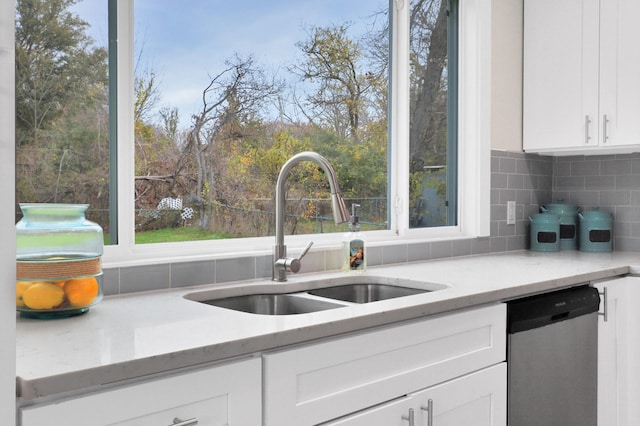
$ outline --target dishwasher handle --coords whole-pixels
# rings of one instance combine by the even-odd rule
[[[603,291],[599,293],[602,296],[603,300],[603,312],[599,312],[598,315],[602,316],[604,322],[608,322],[608,289],[605,285],[605,287],[603,287]]]

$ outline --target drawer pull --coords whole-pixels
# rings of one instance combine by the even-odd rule
[[[174,418],[173,422],[170,426],[193,426],[198,424],[198,420],[195,418],[188,419],[186,420],[182,420],[178,418]]]
[[[409,410],[408,416],[404,416],[404,415],[401,416],[402,420],[407,420],[409,424],[409,426],[414,426],[414,410],[415,409],[411,408]]]
[[[427,417],[428,421],[427,422],[427,426],[432,426],[433,424],[433,400],[429,399],[427,403],[427,406],[421,405],[421,410],[426,411],[427,413]]]

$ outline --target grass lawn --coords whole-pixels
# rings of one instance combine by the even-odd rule
[[[137,232],[135,235],[135,240],[136,244],[189,241],[218,239],[233,238],[233,236],[227,235],[223,235],[202,230],[198,228],[193,228],[182,227],[178,228],[167,228],[151,231]]]

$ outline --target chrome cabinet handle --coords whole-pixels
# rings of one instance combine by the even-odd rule
[[[170,426],[193,426],[198,424],[198,420],[195,418],[188,419],[186,420],[182,420],[178,418],[174,418],[173,422]]]
[[[589,117],[589,115],[585,115],[585,144],[589,144],[591,139],[590,132],[590,125],[591,121]]]
[[[427,413],[427,426],[433,426],[433,401],[432,399],[428,399],[427,404],[427,406],[421,405],[421,410],[426,411]]]
[[[609,137],[607,133],[607,129],[609,121],[606,114],[604,114],[603,117],[603,143],[607,143]]]
[[[409,410],[408,416],[404,416],[404,415],[401,416],[402,420],[407,420],[409,424],[409,426],[414,426],[414,410],[415,409],[411,408]]]
[[[603,320],[604,322],[608,322],[608,290],[606,286],[605,285],[602,292],[598,293],[603,296],[603,311],[602,313],[598,312],[598,315],[603,316]]]

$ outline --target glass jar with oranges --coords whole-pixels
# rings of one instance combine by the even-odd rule
[[[16,309],[24,316],[38,318],[50,318],[77,315],[85,312],[102,299],[102,278],[101,259],[104,244],[102,228],[97,224],[86,219],[85,214],[88,204],[19,204],[24,216],[16,225]]]

